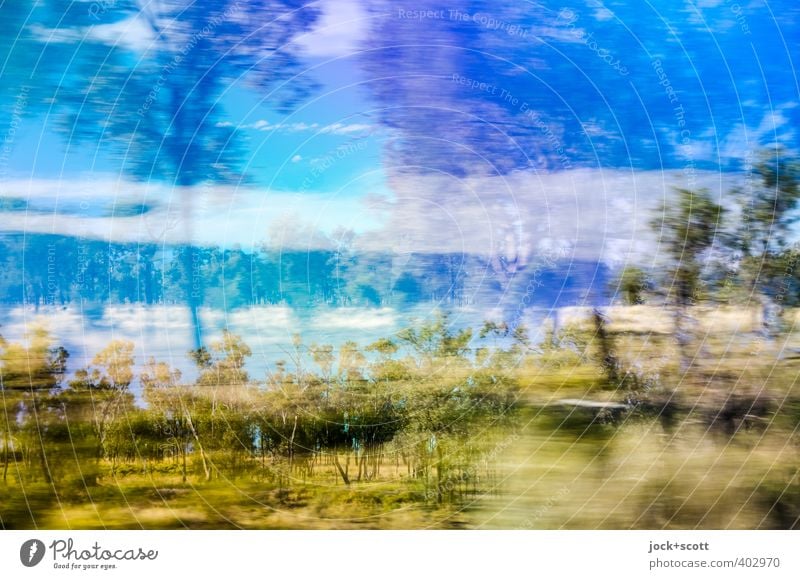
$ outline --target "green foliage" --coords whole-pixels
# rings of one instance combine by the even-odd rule
[[[701,270],[700,258],[720,236],[722,229],[722,219],[726,211],[710,197],[710,193],[705,189],[694,191],[686,189],[676,189],[677,200],[664,206],[660,216],[653,220],[651,224],[659,236],[659,241],[669,259],[668,278],[663,282],[669,294],[673,294],[678,305],[686,306],[694,302],[700,288]]]
[[[428,364],[437,359],[461,358],[469,351],[469,344],[472,338],[472,330],[468,328],[453,334],[449,327],[449,319],[446,313],[438,312],[432,322],[416,327],[408,327],[397,334],[398,340],[410,348],[422,363]]]
[[[742,248],[748,253],[762,254],[771,251],[778,253],[785,247],[793,225],[800,217],[795,211],[800,200],[800,188],[798,184],[800,177],[800,164],[796,159],[788,158],[786,150],[762,152],[754,168],[755,177],[761,181],[750,191],[742,194],[743,208],[747,215],[744,220],[747,226],[746,230],[741,232]]]
[[[210,350],[202,347],[189,353],[196,364],[200,375],[197,384],[203,386],[238,385],[246,384],[250,379],[245,369],[245,361],[252,355],[252,351],[240,338],[227,330],[223,330],[221,339],[211,343]]]
[[[800,302],[800,272],[796,266],[798,250],[791,242],[795,234],[794,229],[800,215],[800,161],[783,148],[761,152],[745,187],[736,187],[730,192],[727,206],[738,205],[734,219],[722,203],[712,199],[707,190],[676,189],[677,198],[668,202],[650,223],[667,258],[663,275],[656,279],[658,286],[651,286],[645,274],[637,267],[627,267],[620,273],[616,285],[628,304],[643,303],[643,293],[650,291],[669,297],[678,306],[685,307],[707,298],[729,303],[748,301],[755,295],[767,301],[773,300],[781,305],[793,305]]]
[[[329,345],[304,346],[299,336],[295,336],[292,373],[282,363],[264,384],[253,383],[244,367],[252,351],[240,337],[226,331],[208,346],[188,353],[198,369],[194,384],[183,383],[181,373],[154,359],[147,360],[138,377],[144,405],[137,405],[129,388],[136,382],[133,343],[115,340],[96,354],[88,367],[76,370],[66,388],[59,388],[69,354],[62,348],[51,348],[46,332],[37,331],[27,346],[0,342],[6,424],[3,434],[4,470],[20,481],[53,483],[78,497],[107,477],[174,473],[183,483],[196,476],[208,482],[220,477],[259,476],[282,484],[299,469],[307,477],[323,464],[346,485],[378,478],[390,452],[408,464],[414,479],[425,486],[452,474],[451,468],[465,468],[463,461],[453,459],[468,442],[474,428],[502,419],[514,404],[515,380],[503,367],[528,339],[523,327],[515,330],[509,350],[500,349],[480,361],[469,358],[471,330],[451,331],[444,315],[431,322],[408,330],[395,340],[380,339],[363,350],[353,341],[343,343],[337,350]],[[306,355],[315,364],[318,374],[305,367]],[[397,357],[404,345],[405,357]]]
[[[788,305],[797,303],[800,298],[800,276],[796,267],[798,249],[789,244],[795,225],[800,217],[797,210],[800,199],[800,161],[787,156],[786,150],[780,149],[770,153],[762,153],[753,170],[753,185],[747,190],[736,190],[736,194],[742,217],[736,230],[733,245],[735,250],[741,257],[741,267],[737,280],[740,293],[750,294],[754,292]]]
[[[622,294],[627,305],[639,305],[645,303],[645,293],[649,290],[651,285],[645,272],[637,267],[630,266],[626,266],[619,275],[615,285]]]
[[[55,387],[63,374],[68,354],[62,347],[51,349],[51,341],[47,332],[41,326],[33,329],[28,344],[8,343],[0,337],[0,379],[3,389],[23,391],[43,390],[47,391]]]
[[[637,348],[619,333],[613,334],[598,311],[595,322],[561,330],[561,343],[544,352],[531,349],[525,328],[489,322],[477,334],[480,345],[474,356],[464,339],[468,332],[451,330],[441,319],[411,329],[417,341],[382,338],[362,349],[356,344],[306,346],[296,337],[293,370],[283,365],[261,383],[242,373],[250,350],[240,337],[225,332],[205,350],[192,352],[198,368],[197,380],[189,381],[165,363],[150,358],[135,376],[132,344],[118,341],[106,346],[62,388],[58,384],[67,353],[51,346],[45,333],[25,346],[1,342],[4,353],[30,349],[51,370],[42,380],[52,388],[2,388],[5,421],[0,422],[0,459],[6,472],[0,490],[0,517],[4,527],[61,526],[66,520],[74,527],[139,525],[141,513],[162,512],[147,524],[156,527],[182,526],[164,514],[181,508],[187,525],[279,526],[299,524],[266,520],[262,505],[279,505],[281,512],[302,512],[319,525],[323,514],[342,524],[358,516],[378,524],[397,513],[451,513],[497,486],[493,472],[512,445],[527,457],[533,447],[517,448],[517,437],[537,436],[536,452],[555,452],[549,477],[599,471],[613,478],[615,449],[618,444],[657,445],[659,437],[642,436],[641,422],[660,420],[665,428],[695,428],[682,418],[690,407],[696,420],[717,420],[721,411],[707,402],[681,401],[658,380],[641,384],[634,402],[628,389],[606,388],[612,370],[624,384],[622,357]],[[732,429],[724,444],[733,447],[747,440],[742,424],[757,425],[766,411],[746,402],[737,409],[722,405]],[[796,397],[770,396],[787,401],[769,425],[770,444],[782,448],[781,436],[796,431]],[[770,526],[786,526],[797,506],[794,490],[781,503],[782,512],[763,521]],[[780,494],[781,481],[772,476],[753,493],[754,501],[775,502]],[[769,372],[776,382],[790,384],[791,372],[770,365]],[[116,510],[120,491],[132,503],[136,516]],[[565,353],[573,355],[569,369],[553,368],[552,358]],[[130,391],[139,380],[143,400],[137,405]],[[547,386],[548,404],[531,398]],[[22,485],[29,500],[27,508],[19,500]],[[651,353],[664,349],[662,342],[651,345]],[[763,461],[775,461],[764,448]],[[99,509],[91,517],[86,503]],[[613,401],[625,395],[626,405]],[[14,359],[6,356],[2,370]]]

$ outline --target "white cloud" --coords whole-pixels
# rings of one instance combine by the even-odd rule
[[[314,29],[298,38],[298,43],[306,54],[311,57],[321,58],[338,57],[350,55],[358,50],[368,31],[369,23],[368,15],[363,7],[364,2],[357,0],[322,0],[322,6],[323,12]]]
[[[301,155],[297,154],[292,157],[291,160],[292,163],[296,163],[300,162],[303,158]]]
[[[586,33],[584,29],[579,27],[543,26],[536,26],[531,29],[533,37],[545,42],[553,41],[558,42],[576,44],[580,44],[584,42],[583,38]]]
[[[594,18],[599,21],[606,21],[611,19],[615,16],[612,11],[605,7],[599,7],[594,14]]]
[[[308,124],[301,122],[298,123],[293,123],[289,125],[286,125],[286,129],[293,132],[299,132],[313,130],[320,126],[316,123]]]
[[[726,159],[736,159],[743,160],[754,157],[754,152],[762,148],[764,144],[769,144],[776,141],[785,145],[796,141],[797,133],[785,112],[794,107],[793,103],[784,103],[773,111],[765,114],[758,126],[747,126],[741,123],[735,125],[722,137],[718,147],[719,155]],[[708,138],[708,147],[712,145],[713,132]]]
[[[638,171],[579,169],[554,173],[520,171],[501,177],[476,176],[459,179],[442,176],[393,177],[390,182],[391,192],[367,188],[315,194],[242,187],[204,186],[184,189],[100,179],[85,182],[35,181],[8,182],[3,194],[36,199],[41,208],[52,202],[52,211],[0,213],[0,232],[58,233],[112,241],[181,243],[188,240],[207,245],[240,245],[246,249],[267,242],[276,247],[299,249],[330,248],[333,232],[354,231],[354,249],[392,252],[398,256],[398,267],[402,270],[402,260],[416,253],[469,253],[499,261],[506,271],[518,270],[544,254],[585,260],[600,259],[614,264],[636,255],[651,258],[654,238],[649,223],[660,204],[671,195],[674,187],[689,185],[683,171]],[[89,205],[121,203],[145,203],[151,209],[140,215],[95,217],[58,212],[57,208],[84,203]],[[728,173],[696,171],[693,187],[706,187],[720,199],[741,176]]]
[[[145,197],[150,193],[161,194],[167,188],[163,185],[154,183],[127,182],[111,175],[98,176],[89,175],[70,179],[44,179],[10,180],[3,182],[0,197],[25,197],[29,199],[55,198],[91,202],[98,200],[104,200],[123,199],[127,200]]]
[[[245,125],[244,128],[251,128],[257,130],[262,130],[264,131],[269,130],[273,130],[277,127],[268,121],[264,120],[259,120],[254,123],[250,125]]]
[[[334,310],[316,312],[313,327],[321,329],[336,329],[375,330],[394,327],[397,322],[397,316],[395,310],[391,308],[370,309],[366,308],[338,308]]]
[[[106,178],[86,180],[53,180],[37,179],[5,182],[0,197],[21,198],[36,202],[39,211],[15,212],[0,212],[0,232],[54,233],[110,241],[153,243],[181,243],[190,240],[200,244],[217,245],[239,244],[246,247],[262,243],[279,230],[285,243],[292,243],[300,247],[315,247],[321,237],[310,235],[308,231],[332,232],[345,224],[358,232],[376,224],[367,221],[360,197],[347,190],[328,193],[313,193],[215,185],[201,185],[190,188],[171,187],[166,184],[144,184]],[[150,210],[138,215],[111,215],[112,207],[132,204],[145,206]],[[103,216],[91,217],[91,211]]]
[[[364,124],[345,124],[337,122],[326,126],[320,129],[319,132],[323,134],[327,134],[346,135],[354,133],[365,132],[371,131],[374,128],[370,125]]]
[[[111,45],[126,47],[137,52],[145,52],[151,47],[156,39],[153,29],[143,16],[137,15],[113,23],[94,25],[87,30],[87,37]]]
[[[303,122],[274,124],[266,120],[262,119],[251,123],[243,125],[240,128],[263,131],[306,132],[313,132],[317,134],[350,135],[358,133],[368,133],[375,129],[372,125],[357,123],[352,124],[337,122],[322,126],[318,123],[307,123]]]
[[[456,179],[445,176],[399,177],[392,180],[394,199],[372,200],[372,209],[385,219],[385,225],[357,239],[360,248],[367,250],[387,249],[403,254],[434,252],[466,253],[482,255],[502,263],[504,268],[513,270],[529,264],[542,255],[558,255],[567,259],[599,260],[614,263],[636,256],[653,257],[654,237],[649,224],[663,200],[668,199],[676,186],[687,187],[687,176],[681,171],[639,171],[577,169],[555,173],[517,172],[503,176]],[[707,187],[713,195],[720,196],[731,189],[737,175],[698,171],[694,175],[695,187]]]
[[[72,371],[89,365],[95,355],[113,339],[133,341],[136,346],[134,354],[140,368],[151,356],[191,374],[193,369],[186,354],[193,347],[191,314],[184,305],[108,305],[97,315],[89,316],[78,307],[48,307],[37,309],[19,306],[7,309],[3,317],[3,337],[14,342],[23,341],[38,327],[44,327],[58,343],[65,346],[70,352],[69,364]],[[219,339],[224,328],[244,337],[253,351],[255,365],[286,356],[281,349],[289,340],[292,333],[307,330],[289,306],[265,305],[227,311],[202,308],[200,312],[206,343]]]

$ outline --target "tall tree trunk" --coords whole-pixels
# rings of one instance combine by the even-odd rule
[[[592,313],[595,331],[595,336],[597,337],[600,354],[600,362],[611,386],[615,386],[619,385],[619,362],[615,353],[614,343],[608,331],[606,318],[598,308],[594,308]]]
[[[206,481],[211,481],[211,471],[208,466],[205,454],[202,443],[200,441],[199,436],[194,426],[188,411],[184,410],[188,425],[199,450]]]
[[[40,464],[45,482],[49,484],[53,483],[49,467],[47,463],[44,444],[41,443],[40,451],[37,452]]]
[[[361,458],[357,458],[359,467],[357,479],[360,482],[362,478],[362,471],[365,478],[367,474],[367,467],[366,463],[367,457],[367,453],[363,448]]]
[[[334,463],[337,468],[342,479],[345,485],[348,486],[350,485],[350,480],[346,471],[342,467],[339,461],[338,456],[338,451],[334,450],[332,454]]]
[[[294,456],[294,442],[297,424],[298,420],[298,416],[295,416],[294,421],[293,427],[289,442],[289,470],[291,474]]]
[[[197,249],[191,245],[192,241],[190,240],[183,258],[183,265],[187,276],[185,290],[187,298],[187,304],[190,311],[192,327],[192,337],[195,351],[202,347],[202,329],[199,314],[199,309],[201,301],[201,287],[199,267],[200,267]]]
[[[203,344],[201,322],[198,309],[202,303],[202,281],[199,270],[199,258],[197,248],[194,247],[193,230],[192,192],[189,188],[197,184],[196,161],[191,149],[195,131],[197,119],[192,117],[192,102],[185,101],[185,92],[173,88],[170,98],[171,120],[174,133],[172,142],[165,147],[165,152],[171,156],[175,173],[175,182],[181,187],[182,215],[187,246],[184,258],[184,267],[187,272],[186,286],[187,302],[190,311],[195,349],[199,349]],[[189,51],[188,59],[184,60],[185,72],[193,78],[201,78],[200,70],[204,70],[202,62],[198,62],[198,50]],[[199,81],[195,88],[199,99],[205,96],[199,92],[207,89],[206,83]]]
[[[688,317],[688,306],[682,305],[677,305],[675,311],[674,322],[675,332],[675,336],[678,347],[679,361],[679,368],[681,379],[688,372],[690,365],[690,357],[688,351],[691,340],[690,330],[687,326]]]
[[[443,472],[444,468],[443,459],[443,455],[440,444],[437,444],[437,502],[442,504],[443,500],[442,490],[443,486],[442,482],[443,480]]]
[[[182,482],[185,484],[187,481],[187,452],[186,443],[184,440],[181,448],[182,460]]]
[[[3,483],[7,484],[8,463],[9,457],[8,451],[9,445],[9,435],[7,429],[4,432],[4,458],[3,479]]]
[[[778,333],[780,326],[781,308],[779,304],[766,294],[762,293],[759,297],[761,303],[762,317],[762,329],[761,333],[766,340],[772,340],[774,336]]]

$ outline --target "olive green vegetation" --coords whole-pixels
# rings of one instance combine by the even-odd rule
[[[2,342],[2,482],[0,486],[0,519],[4,528],[599,528],[794,528],[800,516],[800,395],[795,384],[800,364],[790,354],[800,341],[791,325],[774,340],[747,329],[752,314],[743,312],[740,331],[711,330],[692,343],[690,371],[680,371],[680,350],[671,333],[641,332],[632,323],[618,324],[595,314],[570,324],[535,348],[522,329],[487,323],[474,340],[471,331],[452,332],[445,316],[366,347],[305,345],[297,337],[291,357],[263,382],[253,381],[244,368],[251,351],[240,338],[227,332],[208,348],[191,353],[199,372],[191,384],[164,363],[149,360],[138,375],[143,400],[134,400],[134,344],[117,340],[97,354],[90,365],[65,382],[66,350],[52,347],[45,332],[36,330],[25,345]],[[695,315],[712,323],[722,310],[698,307]],[[664,312],[655,306],[639,306],[638,319]],[[795,311],[784,313],[788,325]]]
[[[433,322],[359,349],[353,342],[334,350],[331,346],[305,345],[296,337],[292,356],[263,382],[254,381],[244,368],[251,350],[239,337],[224,331],[220,340],[190,354],[198,370],[193,384],[182,381],[180,373],[161,362],[147,360],[138,376],[143,400],[137,403],[131,391],[135,364],[133,343],[115,340],[95,356],[91,364],[65,383],[66,350],[52,347],[45,332],[37,330],[26,345],[2,343],[2,484],[0,488],[0,517],[4,527],[277,527],[427,525],[436,517],[451,516],[459,501],[486,488],[486,469],[473,469],[488,439],[475,435],[508,425],[517,385],[503,370],[509,360],[520,357],[527,340],[521,330],[507,349],[481,350],[475,357],[467,347],[473,335],[470,331],[451,332],[443,315]]]
[[[148,360],[136,377],[133,343],[113,341],[67,381],[68,351],[52,344],[45,330],[35,330],[23,344],[0,341],[0,462],[0,526],[15,528],[800,528],[800,339],[796,306],[800,301],[797,247],[788,243],[798,212],[798,163],[766,158],[755,166],[760,185],[730,193],[744,220],[705,191],[678,190],[677,199],[652,221],[665,251],[658,267],[623,269],[616,288],[630,304],[558,320],[539,344],[531,344],[523,327],[488,321],[476,336],[470,329],[454,331],[444,315],[367,346],[308,344],[295,337],[292,354],[261,382],[248,375],[245,364],[253,352],[240,337],[226,332],[208,347],[191,352],[198,376],[191,383],[162,361]],[[131,390],[140,384],[141,401]]]
[[[701,328],[687,347],[677,343],[672,332],[643,332],[652,317],[671,315],[658,308],[641,307],[635,312],[639,323],[608,323],[603,344],[591,316],[569,329],[549,352],[528,358],[518,373],[522,397],[517,407],[515,443],[498,456],[495,467],[502,491],[473,504],[472,526],[487,528],[604,528],[611,529],[710,528],[715,529],[800,528],[800,363],[800,336],[794,323],[798,311],[784,311],[785,331],[766,340],[752,320],[758,309],[739,311],[730,308],[696,307],[693,315]],[[688,370],[680,369],[683,354],[691,360]],[[725,328],[715,328],[718,318],[726,318]]]

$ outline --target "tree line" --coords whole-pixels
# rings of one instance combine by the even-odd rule
[[[483,428],[505,422],[514,405],[518,384],[509,371],[528,347],[527,336],[521,327],[505,349],[482,347],[475,352],[467,346],[474,337],[471,330],[453,331],[444,316],[362,348],[349,341],[336,350],[331,345],[305,344],[297,336],[292,353],[261,381],[250,376],[245,365],[252,352],[241,338],[225,330],[219,340],[190,353],[198,378],[189,382],[167,364],[150,358],[136,374],[133,342],[114,340],[96,354],[90,365],[67,376],[68,351],[54,346],[44,329],[35,331],[26,344],[0,341],[0,389],[3,405],[0,440],[4,484],[46,483],[60,489],[95,485],[102,479],[137,472],[163,472],[198,481],[249,476],[283,483],[291,478],[312,478],[316,469],[333,472],[342,485],[375,479],[387,463],[405,470],[405,476],[433,485],[433,481],[451,480],[455,473],[471,472],[476,445],[473,436]],[[482,338],[498,330],[487,326]],[[131,386],[140,384],[138,401]]]
[[[800,252],[796,227],[800,214],[800,161],[784,149],[760,152],[759,160],[741,184],[715,197],[706,189],[679,188],[653,217],[650,226],[657,237],[659,262],[645,267],[630,265],[622,270],[617,279],[617,292],[627,304],[639,304],[655,299],[672,304],[685,313],[690,306],[704,301],[733,304],[757,303],[763,306],[766,322],[784,306],[796,306],[800,301],[800,270],[796,267]]]
[[[518,295],[536,278],[537,285],[552,282],[538,291],[531,302],[549,306],[559,293],[560,299],[578,301],[582,284],[594,276],[604,277],[604,268],[593,264],[574,263],[566,273],[556,265],[533,273],[519,272],[510,283],[501,274],[492,275],[490,264],[480,256],[463,254],[413,254],[400,256],[374,252],[357,252],[348,248],[319,249],[310,251],[276,250],[265,246],[245,250],[241,248],[171,246],[131,243],[112,243],[59,235],[6,234],[0,240],[0,302],[41,307],[51,305],[62,306],[76,303],[155,304],[182,304],[231,309],[255,305],[282,304],[301,306],[320,304],[347,306],[401,306],[431,301],[456,306],[487,300],[495,302],[500,294]],[[556,283],[564,288],[560,293],[553,289]]]

